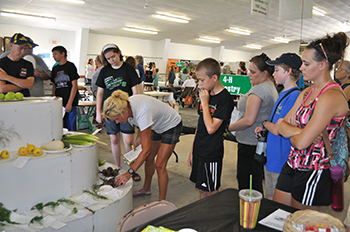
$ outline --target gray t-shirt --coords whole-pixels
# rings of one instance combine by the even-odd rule
[[[35,78],[33,86],[30,90],[30,96],[36,96],[38,97],[43,96],[45,95],[44,84],[44,80],[43,80],[38,76],[36,76],[34,75]],[[51,76],[51,72],[41,57],[33,54],[34,55],[27,55],[34,57],[36,63],[36,67],[35,67],[39,72],[43,72],[47,74],[50,78]]]
[[[151,126],[151,129],[157,133],[160,134],[178,125],[181,121],[181,116],[172,108],[168,105],[152,97],[142,94],[138,94],[130,97],[129,99],[133,115],[133,116],[128,119],[130,123],[140,128],[140,132],[144,130]]]
[[[255,122],[252,126],[241,131],[236,131],[236,138],[238,142],[243,144],[250,145],[257,145],[257,139],[254,131],[256,127],[261,126],[262,120],[269,120],[274,104],[278,97],[278,93],[274,85],[271,81],[267,81],[262,83],[251,88],[249,92],[242,96],[238,103],[238,109],[240,113],[239,120],[245,117],[246,105],[249,95],[253,94],[257,96],[262,100],[258,114]]]

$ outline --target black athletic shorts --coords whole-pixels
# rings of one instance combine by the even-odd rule
[[[190,176],[190,180],[196,184],[195,187],[201,190],[205,191],[210,192],[218,190],[221,185],[222,162],[223,161],[210,162],[206,162],[198,159],[194,157],[193,159],[192,166],[192,171]]]
[[[330,205],[331,201],[331,182],[330,171],[329,169],[304,171],[291,168],[286,162],[282,168],[281,172],[277,181],[276,189],[286,192],[291,193],[292,197],[296,200],[304,205],[311,206],[326,206]]]

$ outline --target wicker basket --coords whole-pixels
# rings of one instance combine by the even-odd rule
[[[311,210],[299,210],[289,215],[286,219],[284,226],[283,231],[290,232],[297,232],[304,231],[306,226],[309,226],[322,225],[326,227],[329,226],[332,230],[333,231],[345,231],[344,225],[343,224],[339,219],[335,218],[330,215],[325,213],[321,213],[317,211]]]

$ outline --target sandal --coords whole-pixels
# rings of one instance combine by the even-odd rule
[[[133,195],[134,196],[144,196],[151,195],[151,191],[147,191],[147,192],[142,188],[140,189],[139,190],[134,192]]]
[[[132,179],[133,177],[133,181],[137,181],[136,182],[141,180],[141,177],[138,173],[134,173]]]

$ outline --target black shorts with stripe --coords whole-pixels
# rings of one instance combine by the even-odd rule
[[[192,165],[192,169],[190,177],[190,180],[196,184],[195,187],[201,190],[205,191],[210,192],[218,190],[221,185],[222,162],[223,161],[207,162],[198,159],[194,157],[193,160]]]
[[[277,181],[276,189],[286,192],[291,193],[292,197],[296,200],[304,205],[311,206],[326,206],[330,205],[331,201],[331,184],[330,171],[329,169],[317,170],[304,171],[291,168],[286,162],[282,168],[281,172]]]

